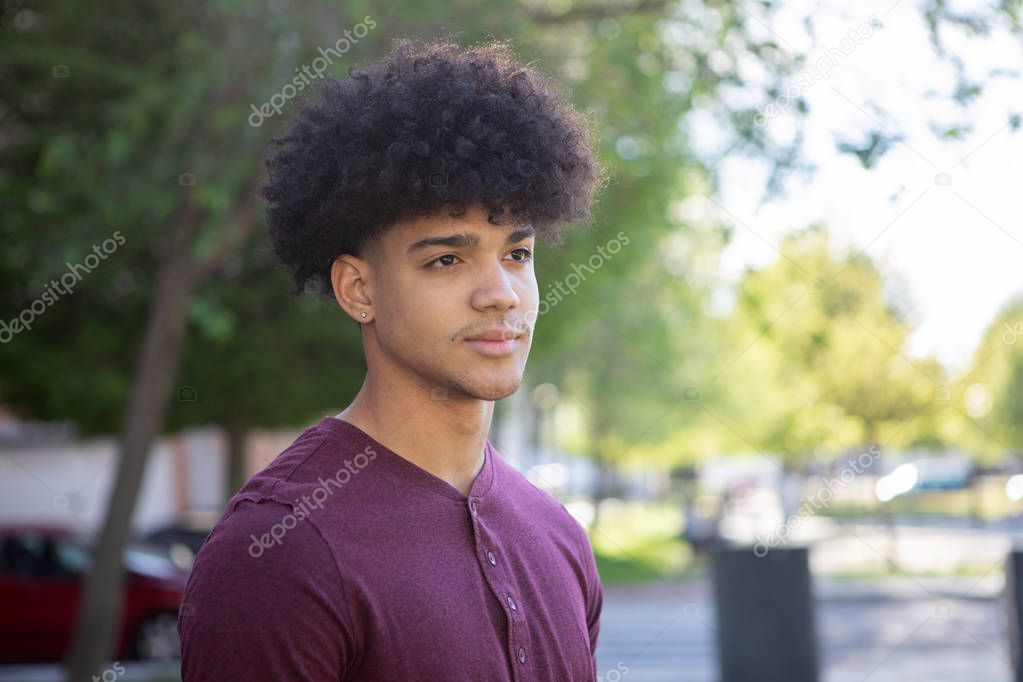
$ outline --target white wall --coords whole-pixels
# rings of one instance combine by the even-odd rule
[[[99,530],[116,473],[116,444],[113,438],[102,438],[61,445],[0,450],[0,524],[17,524],[30,523],[63,526],[93,534]],[[178,436],[158,440],[150,458],[133,520],[135,530],[142,532],[175,519],[186,508],[223,508],[223,439],[216,429],[197,429]]]

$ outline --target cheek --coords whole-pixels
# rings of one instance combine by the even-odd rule
[[[515,283],[514,286],[523,304],[528,300],[531,301],[537,299],[538,284],[534,268],[532,266],[523,268],[513,275]]]
[[[388,290],[386,312],[394,332],[416,343],[432,343],[445,339],[457,325],[452,320],[456,313],[456,308],[451,301],[453,293],[451,286],[443,287],[432,286],[430,282],[408,280],[399,282]]]
[[[538,307],[539,297],[538,284],[534,273],[531,272],[525,276],[525,280],[519,288],[520,305],[526,310],[534,310]]]

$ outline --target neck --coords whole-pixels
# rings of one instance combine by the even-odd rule
[[[351,404],[336,416],[358,427],[390,450],[450,484],[466,496],[484,461],[484,449],[492,418],[494,402],[466,397],[456,399],[449,394],[443,399],[438,399],[431,388],[395,377],[383,377],[371,370]]]

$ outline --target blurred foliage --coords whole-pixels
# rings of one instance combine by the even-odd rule
[[[805,459],[813,455],[875,444],[909,446],[921,435],[913,428],[914,418],[931,404],[943,370],[935,359],[911,359],[904,348],[911,329],[886,299],[882,278],[871,261],[858,253],[835,257],[825,230],[815,227],[788,236],[779,247],[779,258],[770,267],[748,273],[739,286],[738,301],[730,321],[739,353],[727,374],[744,379],[733,414],[727,420],[742,424],[746,445],[761,451],[789,454]]]
[[[1023,298],[1018,297],[1006,305],[986,331],[967,370],[954,386],[945,405],[946,418],[940,425],[943,435],[971,454],[989,462],[1006,453],[1012,453],[1018,458],[1023,451]]]
[[[993,324],[974,375],[943,407],[958,418],[939,417],[933,399],[937,387],[954,384],[933,360],[907,359],[905,341],[911,327],[889,303],[884,281],[866,258],[833,255],[823,229],[813,228],[782,244],[778,263],[746,276],[732,293],[736,308],[721,314],[716,266],[735,226],[692,208],[716,193],[716,164],[728,153],[757,156],[771,163],[768,191],[780,191],[787,173],[802,170],[799,134],[783,144],[752,123],[757,104],[774,99],[805,60],[763,29],[777,3],[715,0],[620,3],[558,1],[351,2],[218,0],[169,4],[114,2],[99,10],[83,3],[4,3],[0,57],[0,183],[5,247],[0,252],[1,316],[8,322],[37,299],[48,284],[117,232],[126,242],[0,350],[0,400],[26,418],[74,418],[87,433],[113,433],[121,419],[166,235],[187,209],[198,226],[193,250],[206,255],[231,221],[262,216],[262,206],[243,200],[259,177],[268,138],[279,130],[289,110],[253,128],[249,113],[367,15],[377,24],[329,69],[333,76],[381,54],[393,37],[454,38],[468,45],[491,37],[509,40],[522,59],[548,71],[592,119],[612,181],[599,200],[593,226],[573,231],[561,249],[540,248],[536,263],[542,295],[587,273],[538,323],[527,380],[559,385],[564,409],[582,415],[582,428],[565,430],[563,444],[611,464],[639,460],[678,463],[721,452],[769,450],[799,458],[876,439],[897,444],[962,442],[982,454],[1020,446],[1020,345],[998,345],[1001,321]],[[291,301],[286,277],[270,258],[262,229],[228,255],[212,280],[193,294],[188,339],[167,429],[206,423],[270,426],[302,424],[316,414],[341,408],[359,387],[363,366],[357,330],[336,308],[307,296]],[[957,14],[939,0],[921,6],[937,54],[962,68],[962,59],[942,36],[1018,29],[1018,5],[1006,2],[974,15]],[[835,144],[871,167],[897,140],[898,133],[868,129],[851,132]],[[698,115],[717,122],[727,142],[716,159],[696,157],[689,120]],[[966,108],[982,89],[960,68],[949,96]],[[962,391],[983,382],[991,408],[977,417],[978,388],[970,404]],[[808,111],[800,99],[789,110],[797,119]],[[936,137],[956,138],[946,127],[934,127]]]

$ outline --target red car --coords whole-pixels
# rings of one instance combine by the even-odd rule
[[[87,546],[68,530],[50,527],[0,527],[0,661],[62,660],[69,652],[73,637],[78,605],[90,559]],[[177,614],[188,575],[175,566],[163,552],[134,545],[124,552],[126,575],[123,612],[117,651],[119,658],[168,659],[180,656],[180,645],[176,628]]]

